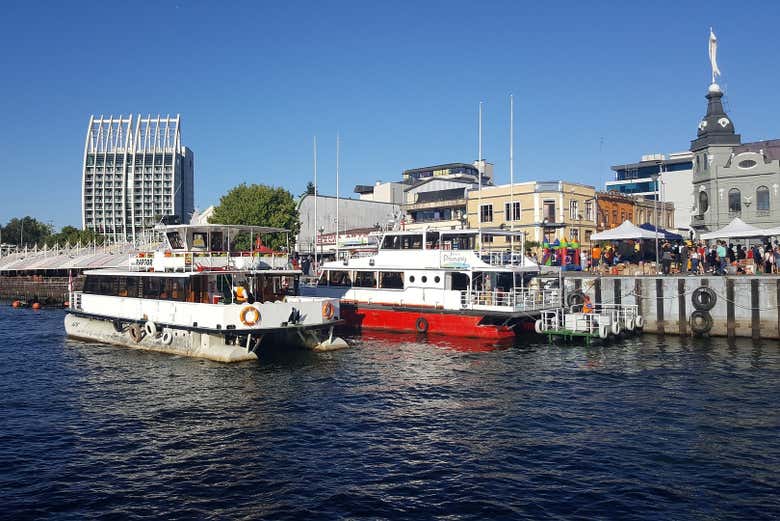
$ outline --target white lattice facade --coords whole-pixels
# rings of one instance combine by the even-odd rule
[[[181,145],[181,131],[180,116],[130,116],[91,117],[86,135],[82,180],[82,227],[105,235],[114,240],[141,240],[145,230],[158,223],[163,216],[175,216],[183,223],[188,223],[194,209],[194,162],[192,150]]]

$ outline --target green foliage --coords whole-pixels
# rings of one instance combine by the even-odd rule
[[[307,184],[306,190],[305,194],[314,195],[315,191],[315,187],[313,183],[314,182],[309,181]]]
[[[59,233],[51,235],[45,242],[50,246],[57,244],[64,245],[67,243],[74,245],[80,242],[83,245],[90,244],[95,242],[99,245],[103,244],[105,237],[90,230],[83,230],[70,226],[64,226]]]
[[[2,229],[2,242],[8,244],[20,245],[21,247],[38,245],[42,246],[48,237],[52,234],[51,226],[29,216],[22,218],[12,218]]]
[[[285,189],[256,184],[248,185],[244,183],[235,187],[222,197],[209,221],[211,223],[278,227],[290,230],[290,244],[293,244],[294,238],[300,228],[299,215],[292,194]],[[279,248],[286,245],[285,236],[264,237],[265,244],[273,248]],[[246,245],[236,245],[241,248]]]

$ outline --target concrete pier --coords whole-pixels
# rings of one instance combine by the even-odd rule
[[[712,319],[712,328],[705,334],[715,336],[780,339],[780,276],[689,276],[677,275],[655,276],[602,276],[566,273],[564,280],[566,294],[578,290],[585,292],[597,303],[638,304],[640,314],[645,318],[645,332],[688,336],[693,334],[691,316],[696,309],[692,297],[695,290],[700,287],[710,287],[715,296],[714,307],[705,311]]]

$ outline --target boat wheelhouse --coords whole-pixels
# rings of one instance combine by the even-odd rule
[[[284,229],[249,226],[201,225],[158,226],[165,237],[165,247],[153,252],[143,252],[130,256],[128,270],[112,269],[87,271],[83,291],[70,293],[70,311],[65,321],[67,335],[85,339],[201,357],[222,361],[256,359],[258,348],[269,343],[290,343],[318,349],[345,347],[345,342],[332,337],[334,325],[340,322],[339,299],[299,296],[301,271],[291,268],[287,254],[262,245],[262,236],[288,232]],[[247,250],[235,249],[243,243]]]
[[[440,333],[451,335],[501,339],[514,337],[519,330],[533,329],[533,322],[542,310],[561,306],[561,296],[557,281],[545,283],[538,265],[523,255],[524,237],[522,233],[503,230],[461,230],[392,231],[382,235],[377,254],[368,257],[348,258],[325,264],[315,288],[306,288],[308,294],[341,298],[342,317],[348,324],[359,328]],[[496,250],[488,248],[494,236],[510,237],[510,244],[516,240],[520,249]]]

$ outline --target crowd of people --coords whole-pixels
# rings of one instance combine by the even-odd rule
[[[748,246],[733,244],[720,240],[712,242],[686,240],[673,242],[665,241],[658,244],[658,258],[662,274],[678,273],[694,275],[738,273],[765,274],[780,273],[780,246],[777,241],[758,243]],[[603,245],[595,245],[590,252],[590,256],[583,255],[583,267],[592,271],[604,266],[616,266],[622,263],[636,264],[642,262],[656,262],[655,245],[653,241],[625,240]]]

